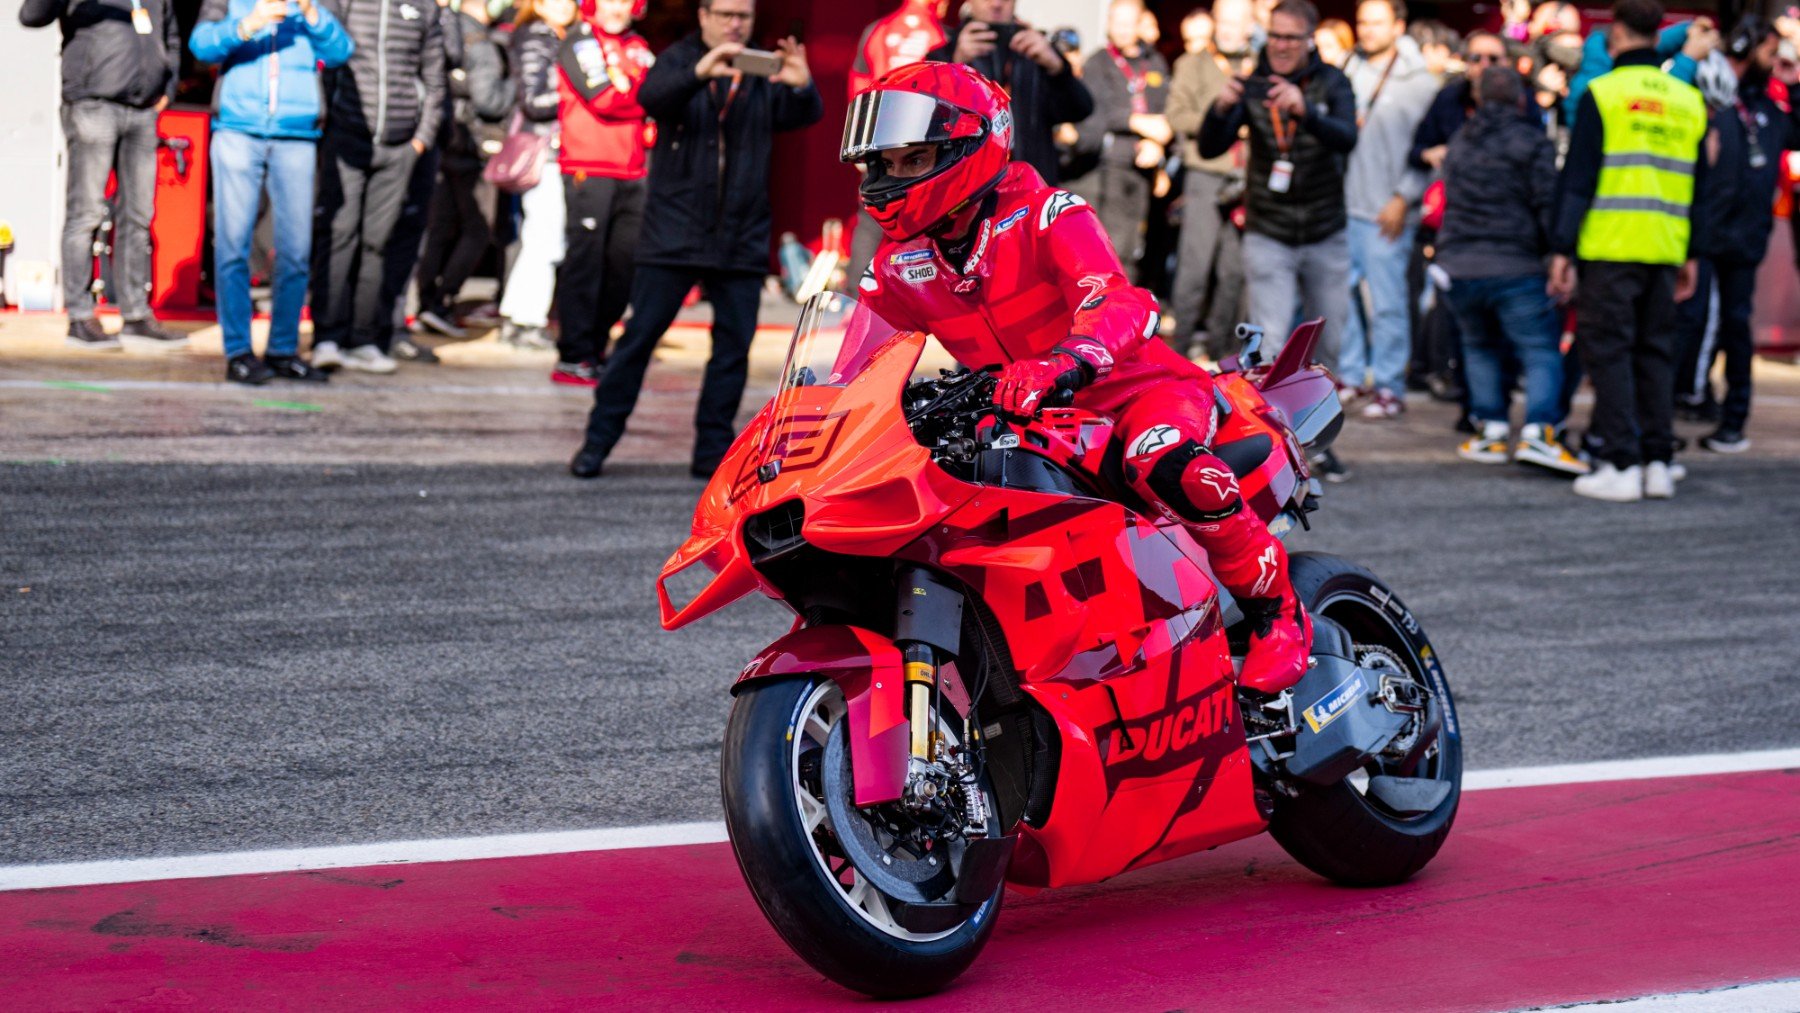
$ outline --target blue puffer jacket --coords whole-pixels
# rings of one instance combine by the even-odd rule
[[[239,37],[239,23],[252,12],[256,0],[207,0],[188,43],[197,61],[222,65],[214,102],[214,128],[238,131],[260,137],[314,139],[320,136],[326,108],[319,66],[336,67],[348,61],[354,45],[335,12],[336,0],[316,0],[317,24],[311,24],[301,15],[297,1],[290,3],[285,21],[267,26],[246,41]]]

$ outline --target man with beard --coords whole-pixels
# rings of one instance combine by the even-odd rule
[[[1723,52],[1738,80],[1735,102],[1716,110],[1701,151],[1707,164],[1706,181],[1696,213],[1708,226],[1695,253],[1711,265],[1718,295],[1716,346],[1694,348],[1684,358],[1677,388],[1711,392],[1708,376],[1715,354],[1724,356],[1726,390],[1716,430],[1698,441],[1701,448],[1720,453],[1739,453],[1750,448],[1745,431],[1751,400],[1751,366],[1754,350],[1750,325],[1757,270],[1766,250],[1774,218],[1774,194],[1781,177],[1780,153],[1800,143],[1791,117],[1769,95],[1770,78],[1780,40],[1772,25],[1755,15],[1746,15],[1729,35]]]

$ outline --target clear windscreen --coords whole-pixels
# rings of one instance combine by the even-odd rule
[[[866,368],[873,352],[898,330],[873,311],[849,296],[833,292],[825,292],[812,297],[804,306],[786,356],[776,397],[778,409],[799,389],[814,386],[845,386]]]

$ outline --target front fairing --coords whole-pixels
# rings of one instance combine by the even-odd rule
[[[778,596],[754,568],[742,534],[745,520],[796,500],[804,510],[802,532],[808,544],[829,552],[866,556],[889,556],[975,494],[975,488],[952,479],[933,463],[926,448],[916,443],[901,407],[902,394],[926,344],[925,334],[895,331],[845,297],[829,292],[810,301],[790,346],[780,389],[732,444],[696,507],[691,536],[666,563],[657,583],[664,627],[676,629],[757,589]],[[713,575],[685,604],[672,599],[669,579],[702,566]],[[692,588],[702,581],[681,581]]]

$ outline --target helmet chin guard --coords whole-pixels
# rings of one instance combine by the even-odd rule
[[[863,207],[888,237],[900,242],[922,235],[996,186],[1011,159],[1012,119],[1007,95],[977,72],[964,65],[926,62],[912,64],[892,71],[853,99],[840,152],[841,161],[862,164],[868,172],[860,189]],[[881,153],[923,145],[935,147],[935,163],[926,171],[913,177],[891,174]]]

